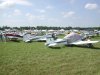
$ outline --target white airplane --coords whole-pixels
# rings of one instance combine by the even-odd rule
[[[17,40],[20,36],[16,34],[8,33],[10,34],[5,34],[5,35],[8,39],[13,41],[17,41]]]
[[[46,35],[40,36],[32,35],[28,33],[27,33],[23,35],[23,41],[26,42],[31,42],[32,40],[39,41],[46,41],[48,36],[52,36],[48,34]]]
[[[51,37],[47,37],[47,41],[46,41],[45,45],[49,47],[58,47],[64,45],[87,45],[89,47],[93,47],[93,45],[91,44],[96,43],[100,41],[96,41],[84,40],[82,36],[76,33],[73,32],[69,34],[62,39],[58,39],[54,40],[55,39]]]

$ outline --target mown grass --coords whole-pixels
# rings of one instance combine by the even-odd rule
[[[39,42],[25,43],[21,41],[22,42],[0,42],[0,75],[100,75],[100,43],[94,44],[95,48],[91,49],[93,48],[77,47],[69,47],[63,46],[62,48],[58,49],[52,49],[45,46],[44,47],[44,42]],[[95,39],[99,40],[100,38],[100,37],[97,37],[93,39]]]

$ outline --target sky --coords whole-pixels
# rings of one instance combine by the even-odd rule
[[[0,0],[0,26],[8,26],[12,27],[29,26],[52,26],[69,27],[67,26],[76,27],[100,27],[100,0]]]

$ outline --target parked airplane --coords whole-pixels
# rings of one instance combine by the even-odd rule
[[[27,33],[23,35],[23,41],[26,42],[31,42],[32,40],[39,41],[46,41],[48,36],[51,36],[51,34],[43,35],[44,36],[39,36],[33,35],[29,33]]]
[[[18,39],[19,35],[10,33],[4,35],[11,40],[15,40]]]
[[[56,39],[55,41],[53,37],[47,37],[47,41],[46,41],[45,45],[49,47],[57,47],[63,45],[87,45],[89,47],[93,47],[93,45],[91,44],[96,43],[100,41],[91,41],[87,38],[84,38],[80,35],[76,33],[73,32],[69,34],[62,39]]]

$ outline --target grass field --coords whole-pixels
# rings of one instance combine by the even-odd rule
[[[95,48],[91,49],[93,48],[76,47],[67,47],[63,46],[62,48],[58,49],[52,49],[45,46],[44,47],[44,42],[39,42],[25,43],[21,41],[22,42],[9,42],[3,43],[5,42],[0,42],[0,75],[100,75],[100,42],[96,44],[94,44]],[[94,40],[100,40],[100,37],[95,37]]]

